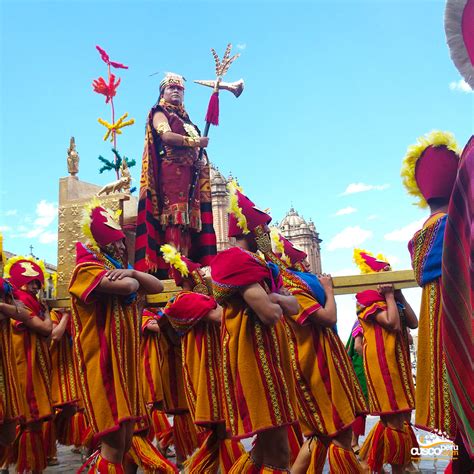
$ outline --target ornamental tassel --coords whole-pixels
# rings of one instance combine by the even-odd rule
[[[124,468],[123,468],[122,464],[114,463],[111,462],[102,457],[100,454],[95,454],[96,458],[94,463],[89,467],[88,474],[125,474]],[[78,472],[78,474],[81,472],[85,472],[83,469],[87,462],[82,466]]]
[[[219,93],[215,91],[211,95],[206,115],[205,119],[207,123],[217,126],[219,123]]]
[[[318,474],[323,472],[325,462],[327,453],[327,448],[318,437],[313,437],[310,441],[308,447],[311,453],[310,463],[308,468],[306,472],[308,474]]]
[[[231,439],[226,438],[221,440],[219,444],[219,465],[221,474],[226,474],[230,471],[232,467],[241,456],[245,454],[245,450],[241,442]]]
[[[379,421],[370,432],[363,445],[360,452],[360,458],[367,461],[367,463],[373,472],[374,471],[379,472],[383,466],[383,445],[384,427],[383,423]]]
[[[190,456],[193,452],[193,451],[199,447],[196,428],[189,412],[179,413],[174,415],[173,435],[176,451],[184,457]]]
[[[132,439],[132,445],[127,455],[132,462],[143,470],[145,474],[173,474],[178,473],[177,467],[163,456],[152,444],[147,438],[135,434]]]
[[[219,441],[215,430],[207,433],[201,445],[198,449],[184,464],[184,468],[185,472],[194,473],[217,473],[219,468]]]
[[[288,433],[288,438],[290,450],[290,465],[293,464],[297,457],[303,441],[301,430],[299,424],[292,424],[294,425],[289,425],[287,429]]]
[[[330,474],[363,474],[364,471],[352,449],[348,450],[337,446],[332,442],[329,447],[329,451],[328,458],[330,470]]]
[[[230,470],[228,474],[260,474],[260,466],[255,463],[252,458],[250,453],[246,452],[240,456]]]
[[[162,411],[157,409],[153,409],[151,416],[153,428],[156,437],[160,443],[161,449],[166,449],[172,443],[173,439],[173,428],[169,422],[166,414]]]
[[[411,459],[411,454],[408,448],[410,442],[408,433],[406,431],[394,429],[386,426],[384,431],[383,440],[383,464],[388,463],[393,465],[402,466],[409,463]]]
[[[44,448],[42,431],[37,431],[25,430],[20,435],[18,446],[17,473],[21,474],[33,471],[39,472],[45,470],[47,466],[47,462]]]

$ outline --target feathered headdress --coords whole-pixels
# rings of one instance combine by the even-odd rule
[[[177,286],[182,286],[184,278],[192,278],[194,285],[203,283],[203,278],[196,270],[202,268],[200,264],[192,261],[183,255],[173,246],[169,244],[165,244],[160,247],[160,249],[163,255],[163,259],[170,265],[170,272],[173,279],[174,279]]]
[[[284,242],[280,239],[281,235],[276,227],[272,227],[270,230],[270,234],[272,243],[272,248],[274,253],[285,263],[289,266],[291,266],[291,262],[289,257],[285,253]]]
[[[386,266],[390,264],[385,256],[379,253],[375,258],[371,252],[361,249],[354,249],[353,257],[354,261],[362,273],[365,274],[377,272],[382,271]]]
[[[93,247],[97,248],[125,238],[123,231],[117,221],[122,211],[113,211],[102,206],[100,200],[95,196],[91,201],[84,206],[82,221],[82,230],[84,235]]]
[[[417,205],[423,208],[427,207],[427,201],[432,198],[449,198],[456,175],[459,159],[459,148],[452,133],[435,130],[417,139],[417,143],[409,147],[403,161],[401,172],[403,182],[409,194],[419,198]]]
[[[242,190],[234,180],[228,184],[229,196],[229,224],[228,233],[229,237],[235,237],[241,235],[247,235],[259,226],[269,224],[271,221],[271,216],[265,212],[257,208],[253,202],[245,195],[244,195]]]
[[[13,286],[20,288],[34,280],[40,281],[41,285],[44,287],[46,270],[43,260],[38,260],[31,256],[23,257],[25,256],[15,256],[8,259],[4,268],[4,277],[9,279]]]

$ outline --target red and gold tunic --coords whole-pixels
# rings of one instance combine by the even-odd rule
[[[78,405],[80,397],[73,357],[72,342],[72,322],[69,320],[62,338],[58,341],[51,341],[50,350],[52,366],[52,386],[51,393],[53,406],[59,408],[68,405]],[[63,316],[61,312],[53,310],[50,313],[53,326],[58,325]]]
[[[23,397],[24,421],[30,423],[48,419],[52,416],[51,393],[51,362],[47,338],[27,328],[19,321],[11,320],[12,328],[12,338],[17,368],[19,394]],[[46,308],[32,295],[22,290],[14,290],[14,297],[23,303],[32,315],[44,319]]]
[[[399,308],[401,316],[401,331],[388,331],[375,321],[375,317],[378,312],[387,310],[386,300],[376,290],[367,290],[356,295],[357,301],[357,314],[363,329],[363,349],[364,367],[367,383],[369,407],[371,415],[381,415],[408,412],[414,409],[415,405],[414,389],[409,351],[407,327],[404,323],[403,309]]]
[[[145,309],[142,315],[141,330],[142,328],[141,352],[142,374],[142,386],[144,399],[146,404],[156,407],[163,401],[163,390],[160,366],[159,340],[162,334],[149,331],[146,330],[151,321],[159,321],[162,316]]]
[[[300,307],[300,313],[286,318],[287,334],[298,402],[298,418],[305,436],[319,435],[333,437],[351,426],[357,416],[367,411],[364,398],[352,366],[341,340],[332,328],[324,327],[318,324],[318,312],[322,307],[313,294],[307,284],[292,272],[283,270],[282,274],[284,283],[292,295],[296,297]]]
[[[236,439],[249,437],[260,431],[291,424],[296,421],[296,410],[293,406],[294,394],[293,382],[285,377],[284,365],[289,363],[288,345],[284,344],[284,324],[280,322],[273,326],[264,325],[247,304],[240,293],[245,287],[257,283],[269,291],[278,291],[266,263],[255,254],[236,247],[219,253],[211,263],[214,296],[223,307],[223,317],[221,338],[223,365],[223,381],[226,406],[226,425]]]
[[[100,253],[78,242],[77,249],[77,264],[72,276],[69,288],[72,304],[74,351],[81,393],[89,424],[96,437],[118,429],[121,422],[128,420],[141,420],[145,414],[145,407],[141,393],[139,364],[140,350],[140,319],[135,301],[127,301],[127,297],[117,295],[95,292],[106,272],[117,268]]]
[[[416,400],[415,425],[422,429],[445,434],[449,438],[453,439],[456,431],[456,426],[453,409],[450,398],[442,336],[441,325],[442,304],[440,283],[442,247],[446,218],[446,213],[435,213],[425,222],[422,229],[415,234],[409,244],[409,248],[416,280],[422,289],[422,296],[419,320],[417,353]]]
[[[181,291],[176,297],[169,301],[165,308],[164,312],[171,324],[181,336],[184,383],[189,410],[196,424],[201,425],[207,425],[224,421],[221,386],[221,362],[220,329],[219,324],[209,321],[202,320],[211,310],[216,308],[217,304],[214,298],[201,294],[188,291]]]

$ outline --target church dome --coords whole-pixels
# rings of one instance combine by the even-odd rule
[[[300,216],[297,211],[296,212],[292,206],[291,208],[285,217],[284,217],[279,225],[280,228],[305,228],[308,226],[304,218]]]
[[[212,184],[221,185],[226,185],[226,180],[223,175],[219,172],[218,168],[213,165],[211,165],[210,170],[210,179]]]

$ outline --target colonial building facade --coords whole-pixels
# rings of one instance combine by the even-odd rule
[[[321,273],[322,268],[321,265],[320,246],[321,240],[312,219],[308,223],[292,206],[287,214],[277,226],[282,234],[298,247],[307,253],[312,273]],[[217,243],[217,250],[220,251],[230,246],[230,241],[227,235],[228,217],[227,211],[228,207],[228,197],[227,184],[233,177],[225,178],[216,167],[211,167],[211,185],[213,217]]]

